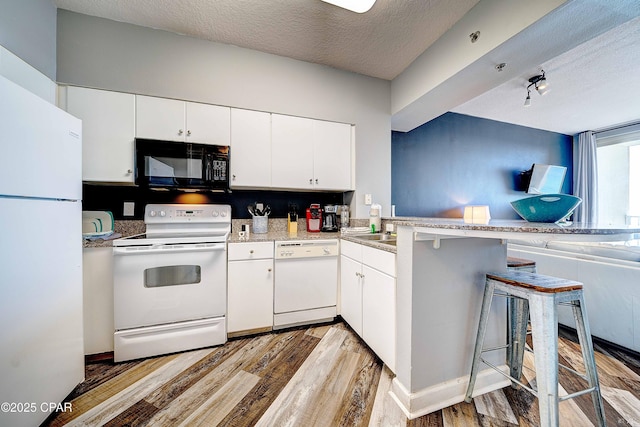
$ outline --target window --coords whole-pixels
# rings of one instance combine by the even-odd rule
[[[598,218],[601,223],[608,224],[621,224],[640,225],[640,124],[637,124],[596,134],[598,165]]]

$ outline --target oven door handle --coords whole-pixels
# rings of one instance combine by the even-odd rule
[[[191,245],[147,246],[115,247],[113,249],[113,255],[142,255],[152,253],[164,254],[175,253],[185,253],[223,251],[226,251],[226,244],[222,243],[212,243],[208,244],[199,244],[196,246]]]

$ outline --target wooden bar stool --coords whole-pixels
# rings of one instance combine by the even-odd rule
[[[537,272],[536,266],[536,262],[531,260],[521,258],[513,257],[507,257],[507,270],[512,271],[524,271],[533,273]]]
[[[487,274],[484,294],[469,384],[465,398],[465,402],[470,402],[481,361],[511,380],[513,388],[518,384],[534,394],[539,399],[540,420],[542,426],[559,426],[558,405],[560,401],[572,398],[587,393],[591,393],[599,426],[605,426],[604,408],[601,396],[589,326],[584,304],[582,283],[574,281],[520,271],[509,271]],[[559,303],[572,306],[586,372],[584,376],[567,367],[561,366],[579,375],[587,381],[589,385],[587,389],[562,397],[558,397],[558,351],[557,313],[556,308]],[[513,300],[515,311],[509,320],[510,338],[506,346],[489,349],[482,348],[492,300],[494,296],[503,296]],[[529,317],[531,321],[533,345],[535,353],[535,366],[537,391],[520,382],[528,321]],[[482,356],[484,352],[507,348],[507,361],[510,367],[510,374],[504,373],[496,366],[484,360]]]

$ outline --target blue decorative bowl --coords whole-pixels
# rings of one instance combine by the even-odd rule
[[[544,194],[517,200],[510,203],[514,210],[524,219],[531,222],[535,222],[554,223],[566,219],[582,201],[579,197],[563,194]]]

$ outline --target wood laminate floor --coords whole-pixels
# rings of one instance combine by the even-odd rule
[[[297,329],[232,340],[223,346],[116,364],[109,361],[86,364],[86,378],[68,398],[73,410],[54,414],[42,425],[49,426],[79,425],[98,426],[406,426],[538,426],[538,402],[526,391],[507,388],[478,397],[470,404],[461,403],[413,420],[408,420],[388,394],[393,375],[346,325],[339,323]],[[596,357],[609,426],[640,426],[640,360],[639,355],[596,343]],[[561,403],[561,426],[588,426],[594,424],[595,416],[589,395]],[[559,342],[560,362],[579,371],[582,366],[579,348],[569,333],[564,333]],[[560,375],[561,392],[571,393],[584,386],[583,381],[561,370]],[[525,369],[525,381],[535,385],[534,372]],[[531,365],[531,355],[527,355],[527,363]]]

